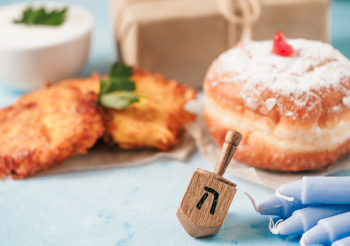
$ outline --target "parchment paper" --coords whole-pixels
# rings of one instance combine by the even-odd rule
[[[250,166],[232,159],[226,172],[255,183],[267,186],[274,189],[278,188],[280,185],[299,180],[304,176],[325,176],[343,170],[350,169],[350,154],[347,155],[327,169],[320,171],[291,173],[293,172],[278,172],[268,171],[251,167]],[[198,113],[197,121],[186,126],[188,133],[195,139],[196,145],[207,161],[215,165],[220,152],[220,148],[216,144],[206,128],[202,113],[203,111],[203,95],[200,95],[197,100],[188,105],[190,111]]]
[[[84,155],[77,155],[69,158],[59,165],[53,165],[50,169],[41,171],[30,177],[35,177],[44,176],[52,174],[62,173],[75,171],[92,170],[120,167],[124,167],[137,166],[149,163],[157,159],[166,158],[176,159],[184,162],[196,149],[194,139],[189,134],[185,134],[183,142],[176,146],[175,148],[168,152],[163,152],[153,149],[140,149],[130,150],[120,149],[117,145],[109,146],[101,142],[99,142]]]
[[[216,144],[206,128],[202,113],[203,111],[203,94],[199,93],[198,98],[192,101],[186,106],[187,110],[197,114],[197,121],[186,125],[187,134],[184,137],[184,141],[168,152],[164,152],[148,149],[142,150],[138,149],[134,150],[124,150],[117,147],[119,146],[107,146],[103,143],[99,142],[85,155],[79,155],[69,158],[60,165],[53,165],[50,169],[41,171],[31,177],[45,176],[47,175],[74,171],[91,170],[119,167],[125,167],[136,166],[146,164],[161,158],[170,158],[184,161],[194,152],[197,147],[207,161],[215,165],[220,152],[220,148]],[[233,159],[228,167],[227,172],[239,177],[255,183],[267,186],[274,189],[278,188],[280,185],[298,180],[305,176],[315,176],[328,175],[346,169],[350,169],[350,153],[328,169],[316,172],[304,172],[294,173],[272,172],[254,168]]]

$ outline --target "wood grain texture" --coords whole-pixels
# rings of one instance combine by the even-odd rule
[[[225,172],[237,148],[237,147],[231,144],[229,144],[226,142],[224,142],[222,146],[222,149],[217,162],[214,170],[214,174],[216,174],[222,176]]]
[[[195,171],[188,187],[178,210],[177,215],[182,225],[189,235],[196,237],[202,237],[215,234],[219,231],[224,220],[236,192],[235,187],[227,183],[215,178],[215,176],[202,173]],[[214,213],[212,213],[215,197],[213,193],[206,191],[206,187],[216,191],[218,195]],[[202,200],[205,193],[208,193],[207,197],[202,204],[200,208],[198,208],[198,203]]]
[[[202,237],[215,234],[219,231],[228,211],[236,192],[236,185],[222,177],[236,149],[242,138],[241,134],[233,130],[229,130],[226,135],[224,143],[218,160],[215,169],[214,174],[198,168],[194,173],[178,210],[176,214],[183,227],[190,236],[195,237]]]
[[[242,135],[238,132],[231,130],[229,130],[226,134],[225,141],[222,146],[221,152],[215,167],[214,174],[216,174],[222,176],[225,172],[242,138]]]
[[[230,181],[219,175],[211,173],[211,172],[198,168],[197,167],[197,172],[198,172],[207,176],[211,176],[216,179],[229,185],[234,187],[238,186],[236,184]]]
[[[238,146],[240,142],[242,139],[242,134],[236,131],[232,130],[228,130],[225,137],[225,142],[229,143],[235,146]]]

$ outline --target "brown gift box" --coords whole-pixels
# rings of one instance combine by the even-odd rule
[[[111,0],[112,13],[115,29],[115,35],[123,61],[131,65],[140,67],[149,71],[163,74],[167,79],[175,79],[181,82],[197,88],[201,87],[205,73],[212,61],[221,53],[231,47],[241,39],[250,38],[254,40],[261,40],[272,39],[274,34],[278,31],[283,31],[288,38],[302,38],[325,41],[329,41],[329,22],[330,0]]]

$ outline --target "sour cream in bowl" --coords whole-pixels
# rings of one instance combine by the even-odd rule
[[[94,22],[93,17],[90,12],[78,6],[69,4],[69,5],[53,2],[44,2],[31,4],[24,3],[9,5],[0,8],[0,83],[16,89],[27,91],[42,87],[47,82],[53,83],[65,78],[73,76],[80,72],[87,60],[89,52],[92,32]],[[43,7],[49,12],[53,10],[60,10],[66,7],[68,8],[65,20],[60,26],[15,24],[14,20],[22,19],[23,11],[29,7],[36,9]]]

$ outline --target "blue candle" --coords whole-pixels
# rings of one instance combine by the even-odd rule
[[[334,246],[349,246],[350,244],[350,236],[348,237],[346,237],[337,241],[336,241],[331,245]]]
[[[317,224],[319,220],[350,211],[350,205],[319,205],[317,206],[304,208],[293,212],[292,216],[284,221],[278,224],[277,229],[275,234],[288,235],[301,235],[313,227]]]
[[[283,185],[276,191],[276,195],[284,198],[291,201],[294,199],[300,200],[304,204],[350,204],[350,177],[305,177],[300,180],[290,183]]]
[[[303,234],[300,243],[301,245],[310,244],[324,244],[329,245],[338,240],[346,237],[350,236],[350,212],[337,215],[327,218],[320,220],[317,225],[312,228]]]
[[[263,215],[273,215],[278,216],[282,218],[286,218],[291,216],[294,211],[308,206],[300,202],[302,201],[298,200],[288,201],[284,199],[275,196],[270,199],[264,202],[258,206],[258,212]]]

